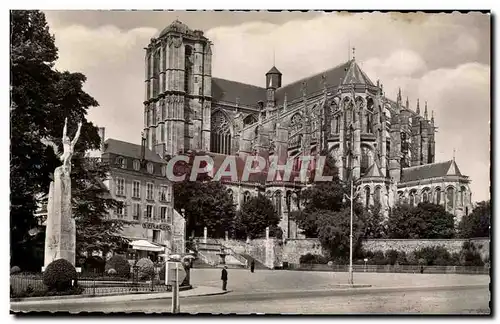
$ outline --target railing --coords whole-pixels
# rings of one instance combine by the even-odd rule
[[[420,273],[423,269],[423,273],[440,273],[469,274],[489,274],[490,271],[488,267],[480,266],[430,266],[408,265],[353,265],[353,272],[368,272],[391,273]],[[287,268],[291,270],[314,271],[348,272],[349,265],[338,265],[316,264],[288,264]]]
[[[138,271],[131,273],[130,276],[122,277],[99,274],[83,273],[78,274],[76,282],[72,282],[72,286],[62,292],[51,290],[43,283],[43,273],[23,273],[10,275],[10,298],[39,297],[61,295],[72,295],[101,296],[121,294],[150,293],[168,292],[171,291],[171,286],[165,284],[164,280],[160,280],[159,273],[159,269],[155,269],[154,274],[139,279]]]

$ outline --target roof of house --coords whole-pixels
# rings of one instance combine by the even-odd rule
[[[437,178],[447,176],[463,176],[454,160],[448,160],[450,161],[441,162],[406,168],[403,168],[402,173],[402,182],[407,182],[433,178]]]
[[[141,145],[135,144],[114,139],[107,139],[105,142],[105,149],[104,153],[110,153],[123,156],[130,157],[138,159],[141,159]],[[166,164],[167,162],[154,152],[146,148],[145,151],[145,159],[152,162],[162,163]]]

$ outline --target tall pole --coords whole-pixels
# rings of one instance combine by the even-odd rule
[[[353,263],[352,265],[353,257],[353,197],[353,180],[351,175],[350,194],[350,253],[349,274],[349,284],[353,286]]]

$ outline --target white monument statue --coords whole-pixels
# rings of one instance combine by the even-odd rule
[[[64,152],[60,155],[57,145],[53,142],[46,139],[41,139],[42,143],[53,148],[55,153],[59,158],[63,164],[55,169],[52,182],[50,184],[47,210],[48,214],[46,224],[45,252],[44,259],[44,266],[46,267],[53,261],[57,259],[65,259],[75,266],[76,229],[75,222],[72,216],[71,179],[71,159],[73,155],[75,145],[80,135],[82,123],[80,122],[74,139],[72,141],[67,135],[67,117],[64,124],[62,140]]]

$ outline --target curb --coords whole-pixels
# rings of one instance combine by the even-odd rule
[[[167,299],[172,299],[172,293],[166,292],[153,293],[143,292],[145,293],[122,294],[91,296],[80,295],[74,296],[53,296],[45,298],[43,297],[34,297],[21,300],[10,300],[10,305],[28,305],[34,303],[45,303],[62,304],[66,301],[72,303],[79,302],[83,303],[100,302],[106,303],[107,302],[133,301],[144,300]],[[231,291],[217,291],[213,292],[194,294],[185,296],[179,295],[179,298],[201,297],[206,296],[221,295],[226,294]],[[115,300],[106,301],[101,298],[116,297]],[[202,288],[207,286],[198,286]],[[192,291],[190,289],[183,291]],[[59,298],[64,297],[66,298]]]

